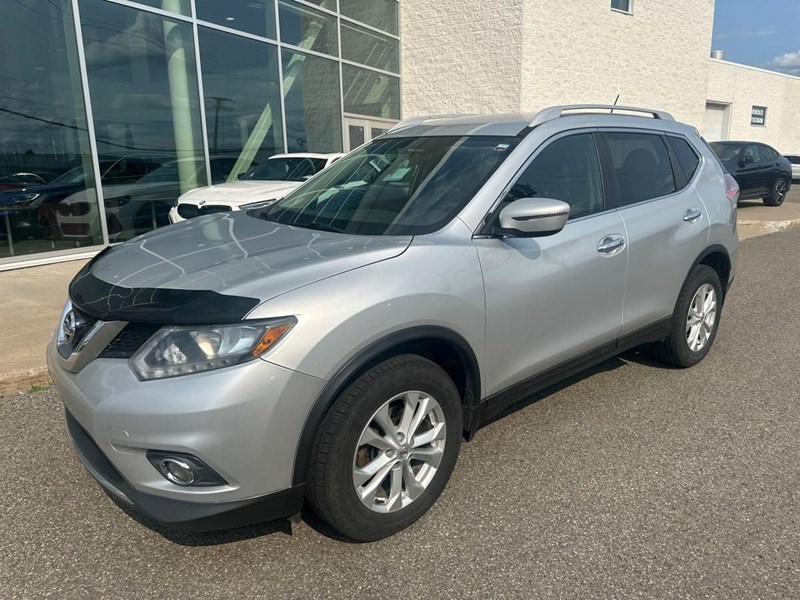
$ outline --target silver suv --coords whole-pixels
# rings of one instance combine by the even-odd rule
[[[49,370],[65,405],[68,430],[81,461],[102,486],[121,502],[170,527],[205,530],[297,515],[305,499],[334,529],[355,540],[377,540],[411,525],[433,505],[454,470],[462,440],[511,404],[563,378],[632,347],[643,346],[656,357],[679,368],[695,365],[710,351],[736,264],[736,185],[695,130],[658,111],[592,105],[549,108],[535,115],[436,117],[408,120],[337,162],[279,202],[240,212],[208,215],[149,233],[101,253],[76,276],[48,355]]]

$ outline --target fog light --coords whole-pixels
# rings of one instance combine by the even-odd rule
[[[148,450],[146,454],[147,458],[160,473],[165,478],[173,484],[181,486],[215,486],[226,485],[228,482],[197,457],[183,453],[153,450]]]
[[[164,477],[173,483],[184,486],[191,485],[194,481],[195,477],[190,465],[183,461],[172,458],[164,458],[159,463],[158,467]]]

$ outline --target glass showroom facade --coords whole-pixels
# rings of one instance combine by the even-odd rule
[[[344,152],[379,134],[400,118],[398,0],[15,0],[1,8],[6,27],[0,45],[0,268],[85,253],[168,224],[168,212],[180,194],[199,186],[235,180],[268,157],[283,152]]]

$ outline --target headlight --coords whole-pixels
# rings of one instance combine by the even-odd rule
[[[158,379],[206,371],[234,365],[259,357],[276,344],[296,324],[296,319],[292,317],[263,321],[244,322],[234,325],[208,326],[164,327],[145,343],[130,360],[131,368],[140,380]]]

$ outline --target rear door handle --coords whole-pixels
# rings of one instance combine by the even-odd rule
[[[685,212],[683,216],[683,220],[687,222],[692,223],[696,222],[701,219],[702,213],[699,209],[691,208]]]
[[[625,245],[625,239],[621,235],[615,234],[605,236],[598,244],[597,249],[599,253],[607,255],[614,255],[621,251]]]

